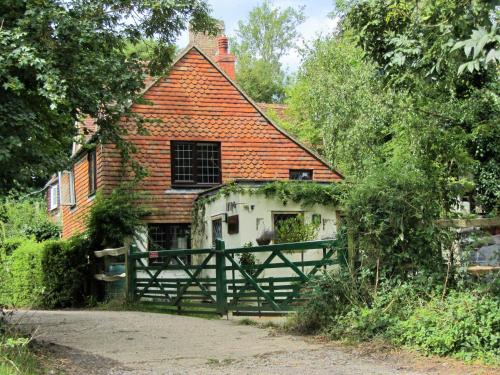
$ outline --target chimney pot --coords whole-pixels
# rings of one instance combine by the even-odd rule
[[[225,36],[223,35],[219,37],[218,42],[219,51],[219,55],[227,55],[228,53],[228,38]]]
[[[219,50],[218,55],[215,56],[215,61],[219,66],[231,79],[235,80],[235,62],[236,60],[235,56],[229,53],[228,44],[228,38],[223,35],[218,38],[218,48]]]

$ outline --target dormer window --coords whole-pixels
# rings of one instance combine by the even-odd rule
[[[289,179],[292,180],[296,180],[303,181],[312,180],[313,178],[313,171],[309,169],[291,169],[289,172]]]
[[[216,142],[199,142],[177,141],[171,141],[172,172],[172,184],[185,186],[196,185],[213,185],[221,183],[221,176],[220,143]]]

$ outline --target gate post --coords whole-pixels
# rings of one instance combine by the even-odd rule
[[[135,253],[136,245],[132,243],[128,248],[126,252],[126,298],[127,302],[134,302],[135,298],[136,280],[136,260],[131,254]]]
[[[227,307],[226,282],[225,257],[225,244],[223,240],[216,239],[215,242],[216,268],[216,294],[217,310],[220,315],[225,315],[228,311]]]

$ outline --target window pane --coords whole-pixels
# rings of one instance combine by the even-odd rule
[[[174,143],[173,148],[174,146],[174,180],[180,182],[188,182],[193,181],[193,144],[191,143]]]
[[[220,182],[220,167],[219,163],[220,159],[220,155],[219,144],[209,143],[197,143],[197,166],[198,170],[197,181],[199,183],[206,183],[211,184]]]
[[[178,249],[187,249],[191,247],[190,240],[190,224],[148,224],[148,250],[151,251],[169,250]],[[161,256],[160,258],[150,259],[150,264],[159,264],[163,263],[167,260]],[[180,257],[184,263],[190,263],[190,258],[186,257]],[[171,264],[177,264],[172,259]]]
[[[312,180],[312,170],[290,170],[289,175],[290,180]]]

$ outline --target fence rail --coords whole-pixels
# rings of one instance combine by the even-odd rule
[[[127,291],[128,299],[134,301],[140,300],[174,307],[179,311],[195,311],[199,313],[211,312],[225,314],[231,311],[235,314],[246,315],[254,314],[283,313],[293,310],[307,299],[307,295],[303,293],[304,285],[309,281],[321,270],[326,270],[328,266],[345,263],[345,251],[339,248],[339,243],[334,240],[315,241],[226,249],[223,241],[217,240],[215,249],[158,250],[154,252],[155,259],[163,259],[159,263],[151,264],[151,252],[138,251],[137,245],[132,244],[127,259]],[[259,264],[242,264],[237,257],[244,253],[262,254],[264,260]],[[313,255],[312,250],[317,258],[305,260],[305,256]],[[193,259],[192,264],[188,263],[185,259]]]

